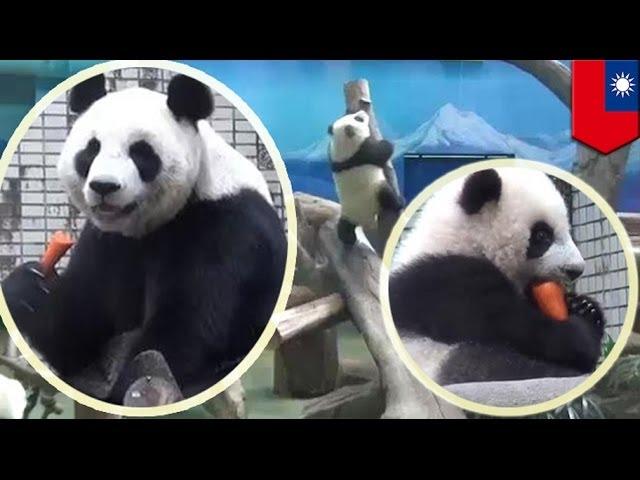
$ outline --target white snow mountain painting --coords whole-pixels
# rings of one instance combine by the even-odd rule
[[[569,169],[575,156],[576,146],[572,141],[568,130],[555,136],[543,135],[525,141],[514,136],[500,132],[475,112],[461,111],[451,104],[447,104],[442,107],[428,120],[407,136],[397,139],[391,139],[395,145],[394,158],[398,158],[407,153],[447,153],[512,154],[520,158],[542,161]],[[313,161],[327,161],[327,150],[329,143],[328,136],[306,148],[285,154],[286,159]]]

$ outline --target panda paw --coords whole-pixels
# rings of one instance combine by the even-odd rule
[[[56,279],[55,275],[50,278],[46,278],[42,271],[41,265],[37,262],[28,262],[16,268],[2,283],[2,288],[7,304],[12,315],[17,322],[39,311],[46,300],[49,294],[52,284]]]
[[[567,303],[570,314],[583,319],[591,325],[595,327],[598,332],[602,332],[604,330],[605,320],[604,315],[600,306],[594,299],[585,295],[567,294]]]

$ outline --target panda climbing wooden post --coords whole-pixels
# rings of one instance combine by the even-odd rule
[[[392,200],[389,208],[383,205],[378,212],[377,219],[377,224],[375,228],[362,227],[365,235],[377,253],[381,256],[390,233],[397,220],[404,205],[404,200],[401,194],[396,173],[390,158],[383,166],[383,172],[392,197],[401,200],[402,205],[399,209]],[[368,81],[364,79],[358,79],[345,83],[344,90],[347,115],[362,111],[367,112],[371,137],[376,140],[383,140],[376,119]]]

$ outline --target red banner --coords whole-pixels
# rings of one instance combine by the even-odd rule
[[[574,60],[572,64],[572,132],[573,138],[604,154],[608,154],[640,137],[639,90],[638,84],[639,62],[626,60],[619,61],[591,60]]]

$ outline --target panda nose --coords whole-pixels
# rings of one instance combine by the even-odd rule
[[[110,181],[104,181],[94,180],[89,183],[90,188],[100,195],[104,196],[114,192],[120,189],[121,185],[118,183]]]
[[[576,280],[577,278],[581,276],[583,272],[583,268],[575,267],[564,268],[563,270],[566,276],[572,281]]]
[[[345,133],[348,138],[352,138],[355,134],[355,130],[353,126],[349,125],[345,127]]]

